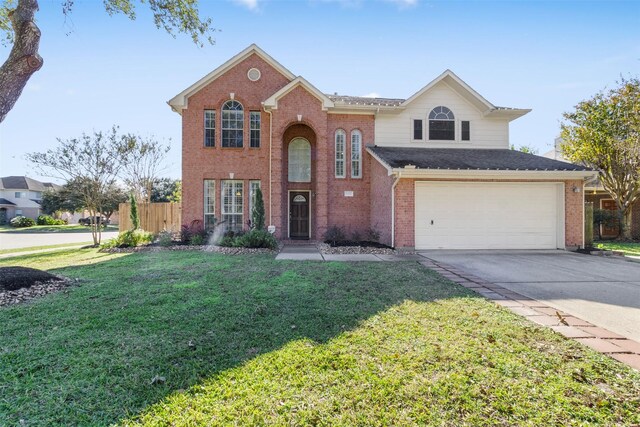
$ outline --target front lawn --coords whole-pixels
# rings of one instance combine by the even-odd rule
[[[104,254],[85,249],[0,260],[0,266],[17,265],[41,268],[79,280],[78,286],[28,304],[0,308],[0,425],[217,425],[594,425],[626,425],[640,423],[640,373],[536,325],[446,280],[416,263],[360,263],[276,262],[271,255],[229,256],[197,251],[120,254]]]
[[[632,243],[610,242],[604,242],[596,242],[595,245],[597,248],[602,249],[623,252],[625,255],[640,256],[640,243]]]
[[[17,228],[7,225],[0,225],[0,232],[9,233],[91,233],[91,227],[77,224],[70,224],[68,225],[36,225],[31,227]],[[118,225],[109,225],[101,231],[118,231]]]

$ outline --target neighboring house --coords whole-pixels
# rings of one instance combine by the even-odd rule
[[[407,99],[367,98],[324,94],[303,78],[295,75],[253,44],[170,100],[172,109],[182,115],[183,223],[198,219],[211,226],[214,218],[224,221],[226,229],[246,229],[256,188],[262,188],[267,220],[277,238],[321,240],[329,227],[338,226],[350,233],[364,233],[371,228],[380,233],[381,241],[395,247],[425,249],[450,248],[485,249],[575,248],[583,245],[584,181],[595,173],[583,167],[509,149],[509,122],[531,110],[496,107],[448,70]]]
[[[597,177],[586,181],[585,186],[585,201],[593,203],[594,209],[603,209],[613,211],[617,211],[617,206],[614,200],[604,189]],[[640,239],[640,199],[632,205],[632,225],[631,229],[632,237],[636,239]],[[554,149],[543,154],[544,157],[561,161],[569,162],[562,154],[561,145],[562,141],[561,137],[557,137],[554,141]],[[610,226],[600,225],[600,236],[607,239],[618,237],[619,233],[619,228],[617,223]],[[594,227],[594,238],[599,238],[598,230]]]
[[[4,224],[16,216],[23,216],[35,219],[41,214],[41,205],[43,191],[51,190],[56,190],[62,187],[58,185],[48,182],[41,182],[34,179],[23,176],[10,176],[0,178],[0,224]]]

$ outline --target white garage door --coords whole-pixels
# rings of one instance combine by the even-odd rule
[[[552,249],[564,247],[564,226],[563,187],[558,183],[498,183],[444,182],[415,182],[415,245],[417,249]]]

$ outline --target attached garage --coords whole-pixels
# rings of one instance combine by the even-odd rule
[[[461,182],[415,181],[415,249],[549,249],[564,248],[564,183]]]

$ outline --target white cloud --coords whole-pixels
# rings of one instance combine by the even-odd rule
[[[376,92],[372,92],[365,95],[363,95],[363,97],[368,98],[379,98],[380,96],[380,94]]]
[[[231,0],[235,3],[248,9],[252,11],[256,11],[259,10],[259,1],[261,0]]]

